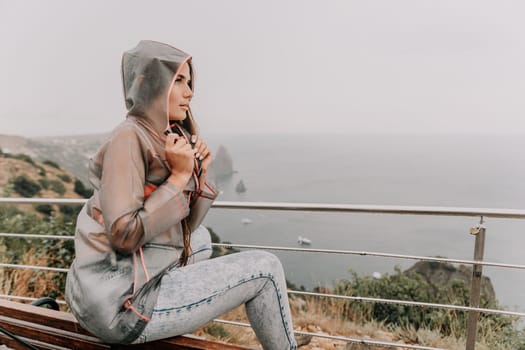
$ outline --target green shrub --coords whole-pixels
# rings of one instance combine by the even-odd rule
[[[33,165],[36,165],[32,158],[28,155],[24,154],[9,154],[8,157],[11,158],[21,160]]]
[[[61,179],[63,182],[70,183],[72,182],[72,180],[70,176],[66,174],[57,174],[57,177]]]
[[[48,216],[52,215],[53,211],[54,211],[52,206],[48,204],[39,204],[34,206],[35,210],[36,210],[39,212]]]
[[[93,192],[93,190],[85,187],[81,180],[76,179],[74,183],[74,192],[78,194],[84,198],[89,198],[92,196]]]
[[[5,245],[5,253],[1,261],[16,264],[23,264],[27,258],[26,254],[33,248],[33,253],[48,266],[63,268],[68,268],[72,262],[74,257],[74,240],[68,240],[47,239],[31,240],[27,240],[15,238],[1,237],[0,244]],[[47,220],[43,220],[36,214],[22,211],[13,206],[0,206],[0,232],[14,232],[36,234],[64,235],[71,236],[74,234],[74,229],[75,225],[74,221],[68,220],[61,216],[52,216]],[[45,281],[37,274],[32,276],[27,285],[24,296],[33,296],[28,294],[34,289],[35,291],[39,289],[39,283],[47,283],[53,289],[45,292],[47,296],[63,299],[66,278],[66,274],[57,272],[52,277],[52,283],[49,283],[49,277],[45,277]],[[11,294],[13,290],[7,290],[7,294]]]
[[[50,185],[50,180],[46,178],[42,178],[38,179],[38,181],[39,183],[43,189],[48,189]]]
[[[351,279],[338,282],[334,290],[334,294],[397,300],[408,300],[441,304],[464,305],[469,305],[469,285],[460,280],[453,280],[445,285],[436,287],[430,285],[423,276],[418,273],[404,273],[396,266],[396,273],[392,275],[387,274],[378,279],[374,279],[368,276],[360,277],[353,271]],[[421,327],[434,329],[447,336],[451,335],[462,336],[466,335],[466,327],[468,315],[466,312],[449,310],[392,304],[349,301],[343,306],[343,318],[361,322],[372,321],[383,322],[387,325],[406,327],[412,327],[417,330]],[[480,326],[507,332],[516,332],[513,327],[514,319],[502,315],[482,314],[479,321]],[[482,293],[480,307],[485,308],[499,308],[496,300],[488,300]]]
[[[65,194],[66,190],[65,186],[64,185],[61,181],[57,180],[50,180],[49,183],[51,190],[52,190],[61,196]]]
[[[35,165],[38,170],[38,174],[41,176],[46,176],[47,172],[46,172],[45,168],[39,165]]]
[[[8,232],[38,234],[65,235],[74,235],[74,222],[66,220],[61,217],[56,217],[52,216],[49,220],[42,220],[39,216],[34,213],[22,211],[11,205],[0,206],[0,232]],[[13,263],[18,263],[23,254],[31,247],[37,246],[41,244],[44,248],[39,250],[42,254],[46,254],[51,250],[56,254],[55,248],[59,247],[61,248],[65,246],[70,247],[65,243],[61,243],[54,240],[26,240],[15,238],[0,238],[0,240],[6,247],[7,259]],[[62,252],[65,255],[56,258],[64,261],[64,263],[71,262],[69,258],[74,252],[72,247],[68,253]],[[64,264],[57,267],[69,267]]]
[[[41,186],[36,182],[24,175],[20,175],[12,180],[13,188],[19,194],[24,197],[32,197],[37,194],[41,190]]]
[[[78,214],[82,207],[78,206],[66,205],[60,205],[59,208],[60,212],[64,215],[65,219],[71,221],[75,221]]]
[[[43,163],[44,164],[48,165],[57,169],[61,169],[59,165],[56,163],[50,160],[44,160]]]
[[[228,331],[221,325],[215,324],[211,324],[209,325],[204,327],[204,332],[214,337],[219,338],[225,339],[229,337],[230,337],[230,335]]]

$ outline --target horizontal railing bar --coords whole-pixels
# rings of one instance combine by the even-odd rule
[[[420,302],[402,300],[398,300],[375,298],[351,296],[347,296],[332,294],[288,290],[288,294],[315,296],[357,301],[373,302],[395,304],[411,306],[417,306],[438,308],[442,308],[461,311],[475,311],[485,313],[497,314],[522,317],[525,317],[525,313],[501,310],[471,307],[445,304],[440,304]],[[0,267],[5,267],[49,271],[67,273],[69,269],[37,266],[0,263]]]
[[[67,273],[69,269],[63,268],[46,267],[42,266],[27,265],[17,264],[0,263],[0,267],[16,268],[23,269],[28,269],[39,270],[56,272],[60,272]]]
[[[361,251],[342,250],[322,249],[302,248],[275,246],[250,245],[230,243],[212,243],[212,246],[223,247],[229,247],[270,250],[302,252],[318,253],[341,254],[352,255],[385,257],[394,258],[416,260],[438,262],[443,262],[465,264],[474,265],[474,264],[492,267],[500,267],[520,269],[525,269],[525,265],[469,260],[432,257],[375,252]],[[75,236],[70,236],[66,235],[62,236],[57,235],[31,234],[7,233],[0,233],[0,237],[34,239],[56,239],[73,240]]]
[[[228,209],[248,209],[267,210],[290,211],[342,212],[388,214],[424,215],[447,216],[457,216],[478,217],[480,216],[498,218],[504,218],[525,219],[525,210],[513,209],[477,208],[420,206],[367,205],[359,204],[343,204],[309,203],[271,202],[250,202],[228,201],[215,201],[212,206],[213,208]],[[13,204],[84,204],[88,199],[46,198],[0,198],[0,203]]]
[[[34,301],[39,299],[40,298],[29,297],[17,296],[2,294],[0,294],[0,298],[7,299],[19,300],[30,301]],[[66,305],[67,303],[63,300],[54,300],[59,304],[61,304]]]
[[[458,259],[454,259],[433,257],[408,255],[397,254],[376,252],[343,250],[320,249],[273,246],[252,245],[229,243],[212,243],[213,246],[258,249],[284,251],[306,252],[339,254],[344,254],[366,256],[372,256],[396,258],[405,259],[455,263],[475,265],[473,264],[495,267],[501,267],[521,269],[525,269],[525,265],[511,264],[492,262],[478,261]]]
[[[370,205],[310,203],[268,202],[243,202],[227,201],[229,202],[215,201],[212,207],[224,209],[246,209],[269,210],[296,211],[340,212],[368,213],[385,214],[429,215],[446,216],[457,216],[478,217],[480,216],[498,218],[506,218],[525,219],[525,210],[511,209],[477,208],[447,207],[413,206]]]
[[[368,302],[392,304],[411,306],[417,306],[437,308],[448,309],[460,311],[474,311],[478,312],[511,316],[525,317],[525,313],[521,312],[508,311],[502,310],[472,307],[456,305],[431,303],[411,301],[365,297],[353,296],[349,296],[333,294],[319,293],[290,290],[289,289],[288,294],[302,295],[313,296],[317,296],[338,299],[357,301],[364,301]]]
[[[9,233],[0,233],[0,237],[16,238],[33,239],[47,239],[68,240],[74,240],[74,236],[72,235],[58,235],[36,234],[29,234]]]
[[[82,205],[88,200],[86,199],[64,198],[0,198],[0,204],[58,204],[75,204]]]
[[[307,292],[300,291],[288,290],[288,294],[304,295],[313,296],[317,296],[333,298],[347,299],[351,298],[355,299],[356,298],[362,299],[362,301],[385,301],[386,299],[363,298],[361,297],[351,297],[338,295]],[[525,316],[525,313],[509,312],[505,312],[501,310],[496,310],[467,307],[461,309],[461,306],[454,309],[461,311],[470,311],[470,310],[483,312],[490,313],[487,311],[495,311],[495,313],[512,316]],[[16,299],[30,301],[37,300],[38,298],[0,294],[0,298],[9,299]],[[441,304],[418,303],[421,305],[428,306],[439,305]],[[65,300],[59,300],[59,299],[55,302],[62,304],[66,304]],[[393,302],[396,300],[388,300]]]
[[[355,338],[339,336],[335,336],[326,334],[309,332],[293,330],[295,334],[308,335],[327,339],[336,340],[354,343],[358,343],[366,345],[378,345],[382,346],[407,349],[428,350],[444,350],[446,349],[415,345],[400,343],[387,342],[385,341],[368,339],[360,338]],[[236,326],[251,328],[250,324],[241,322],[225,320],[221,319],[213,319],[214,322]]]
[[[446,350],[443,348],[439,348],[407,344],[401,343],[387,342],[379,340],[366,339],[362,338],[354,338],[338,336],[333,336],[320,333],[316,333],[303,331],[294,331],[295,334],[313,336],[317,337],[350,342],[357,343],[365,345],[376,345],[381,346],[392,347],[398,349],[405,349],[428,350]]]

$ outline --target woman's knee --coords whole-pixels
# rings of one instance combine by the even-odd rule
[[[210,257],[212,253],[211,236],[207,228],[201,225],[196,230],[191,233],[190,243],[193,254],[199,255],[199,260],[206,259]]]
[[[274,254],[266,251],[260,250],[249,251],[254,255],[252,256],[255,261],[257,266],[262,270],[268,270],[270,273],[279,275],[284,274],[282,264],[279,258]]]

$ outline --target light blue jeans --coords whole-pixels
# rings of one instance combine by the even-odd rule
[[[246,312],[251,325],[264,349],[280,350],[297,348],[294,336],[283,268],[278,258],[271,253],[255,250],[232,254],[208,260],[211,253],[211,244],[208,230],[196,230],[191,236],[192,255],[187,266],[172,269],[162,278],[159,296],[150,321],[141,335],[134,343],[140,343],[190,333],[215,318],[240,305],[245,303]]]

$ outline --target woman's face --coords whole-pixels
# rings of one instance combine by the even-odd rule
[[[186,113],[189,109],[190,102],[193,95],[193,93],[190,87],[191,85],[191,80],[189,64],[185,62],[178,73],[175,79],[169,98],[169,120],[178,120],[180,121],[185,119],[187,114]]]

